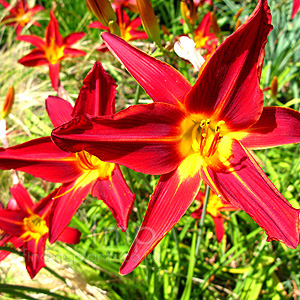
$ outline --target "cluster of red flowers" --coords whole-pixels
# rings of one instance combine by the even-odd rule
[[[266,0],[259,0],[257,6],[247,21],[217,47],[217,35],[210,32],[211,18],[208,14],[196,31],[195,39],[196,47],[205,47],[209,54],[201,67],[196,83],[192,86],[178,70],[126,43],[133,38],[146,38],[145,33],[136,29],[141,23],[140,18],[130,21],[123,9],[124,5],[135,6],[130,1],[116,1],[116,20],[107,24],[92,23],[91,27],[101,27],[114,32],[113,22],[119,26],[121,38],[108,32],[101,34],[106,46],[151,97],[154,103],[143,105],[133,105],[115,114],[116,84],[103,68],[100,62],[96,62],[84,81],[74,107],[61,98],[49,96],[46,100],[46,108],[54,128],[51,136],[38,138],[16,146],[0,149],[0,168],[22,171],[51,182],[62,183],[61,187],[35,205],[20,183],[11,189],[13,197],[6,209],[0,209],[0,227],[4,233],[1,246],[9,242],[23,250],[28,270],[32,278],[44,266],[43,255],[46,238],[52,243],[58,239],[74,243],[78,241],[79,233],[67,227],[73,215],[89,193],[106,203],[121,230],[126,231],[135,196],[126,185],[118,164],[139,172],[161,176],[151,198],[141,227],[120,270],[121,274],[128,274],[144,259],[179,220],[195,199],[201,200],[200,186],[204,182],[214,192],[208,212],[215,220],[218,241],[222,239],[224,232],[220,210],[244,209],[265,231],[269,240],[281,241],[291,248],[296,248],[299,242],[299,210],[292,207],[263,172],[250,151],[254,149],[259,149],[300,142],[300,113],[288,108],[276,107],[263,107],[264,99],[259,83],[267,38],[272,29],[270,9]],[[56,18],[51,10],[49,24],[46,29],[45,40],[36,36],[18,36],[19,40],[30,42],[37,48],[19,61],[26,66],[48,64],[53,87],[57,89],[60,62],[64,57],[85,55],[85,52],[69,47],[85,35],[81,33],[72,34],[65,38],[60,35]],[[199,219],[200,207],[192,216]],[[1,252],[0,260],[4,258],[9,252]]]

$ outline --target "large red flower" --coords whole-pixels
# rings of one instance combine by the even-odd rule
[[[0,0],[0,4],[7,10],[9,11],[9,15],[4,18],[1,23],[1,24],[5,24],[11,26],[16,26],[16,31],[17,35],[19,35],[24,27],[31,22],[36,26],[40,26],[39,22],[33,21],[32,20],[33,16],[38,12],[44,9],[44,7],[39,5],[34,6],[33,8],[29,8],[26,0],[17,0],[17,1],[14,7],[10,8],[10,4],[3,0]]]
[[[37,47],[17,62],[29,67],[44,65],[48,65],[49,69],[51,82],[54,90],[57,90],[59,82],[60,61],[68,57],[76,57],[86,55],[84,51],[72,48],[70,47],[74,44],[79,40],[86,34],[82,32],[73,33],[64,38],[63,38],[59,32],[59,28],[57,20],[52,10],[50,12],[50,21],[46,29],[45,34],[45,39],[38,36],[32,35],[25,35],[16,37],[18,40],[28,42]]]
[[[57,196],[58,190],[56,190],[35,204],[32,200],[27,191],[21,184],[16,184],[10,189],[13,197],[9,202],[6,209],[0,209],[0,228],[2,231],[2,238],[0,241],[0,247],[11,243],[16,248],[22,249],[25,260],[27,270],[31,278],[35,277],[41,268],[45,267],[44,254],[46,241],[48,237],[49,229],[49,216],[53,202],[53,197]],[[81,233],[76,229],[68,227],[67,226],[58,238],[60,241],[71,244],[79,243]],[[0,261],[2,260],[10,254],[8,251],[0,250]]]
[[[54,242],[68,224],[78,208],[89,193],[105,202],[112,212],[119,226],[124,232],[127,228],[128,222],[134,200],[134,196],[129,189],[117,164],[105,162],[85,151],[79,151],[75,153],[67,153],[55,146],[49,137],[43,137],[6,149],[0,149],[0,169],[16,169],[51,182],[58,182],[63,184],[54,202],[50,218],[50,243]],[[48,97],[46,103],[48,114],[54,126],[58,126],[72,119],[71,114],[75,117],[87,113],[100,116],[114,114],[116,87],[114,81],[104,70],[98,61],[85,79],[74,108],[66,101],[57,97]]]
[[[52,136],[55,143],[62,149],[69,151],[85,150],[103,160],[122,164],[138,171],[150,174],[162,174],[151,199],[140,229],[121,268],[121,273],[125,274],[133,270],[178,221],[185,212],[198,193],[202,180],[211,187],[216,194],[222,196],[226,201],[248,213],[266,232],[269,240],[278,240],[293,248],[297,247],[299,240],[298,216],[300,212],[288,203],[264,173],[248,150],[300,142],[300,113],[290,109],[275,107],[263,107],[263,94],[259,85],[261,65],[267,37],[272,28],[270,11],[266,0],[260,0],[256,8],[246,22],[220,45],[202,69],[196,82],[193,87],[178,71],[131,46],[118,37],[105,32],[102,36],[111,51],[120,60],[153,100],[153,104],[132,106],[110,117],[100,117],[85,115],[79,117],[53,131]]]

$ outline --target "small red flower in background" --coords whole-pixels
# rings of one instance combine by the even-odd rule
[[[119,8],[116,11],[118,26],[119,24],[121,34],[120,37],[126,41],[129,41],[139,39],[146,39],[148,38],[147,34],[144,31],[136,29],[142,25],[142,23],[141,18],[138,17],[131,21],[127,13],[123,10]],[[92,22],[89,26],[91,28],[96,28],[104,30],[110,31],[109,28],[103,25],[98,21],[94,21],[96,22]],[[103,43],[98,50],[99,51],[106,51],[107,47]]]
[[[207,52],[202,54],[206,56],[212,54],[215,50],[218,44],[218,40],[217,36],[213,33],[211,31],[212,26],[211,17],[211,12],[208,12],[203,18],[201,22],[195,31],[194,39],[196,46],[197,49],[201,49],[206,50],[206,51]]]
[[[38,12],[44,9],[44,7],[39,5],[34,6],[34,7],[29,9],[26,0],[18,0],[15,6],[11,8],[9,8],[10,6],[6,1],[2,0],[0,0],[0,4],[7,10],[9,10],[9,15],[4,18],[0,24],[6,24],[12,26],[17,26],[16,29],[16,33],[18,36],[21,32],[22,28],[26,26],[27,24],[31,22],[35,25],[40,27],[40,24],[37,22],[32,22],[32,17]]]
[[[63,184],[54,202],[50,218],[50,226],[49,239],[52,244],[59,236],[89,193],[101,200],[108,206],[122,231],[127,229],[129,216],[131,212],[135,197],[128,187],[117,164],[102,161],[86,151],[79,151],[75,153],[69,153],[61,150],[52,142],[50,137],[41,137],[6,149],[0,148],[0,169],[13,169],[25,172],[48,181]],[[108,116],[114,113],[116,86],[113,79],[105,72],[100,62],[96,62],[93,68],[86,76],[74,107],[68,102],[58,97],[48,97],[46,101],[47,111],[52,123],[56,127],[66,123],[74,117],[78,117],[86,113],[91,115]]]
[[[82,32],[73,33],[64,38],[63,38],[59,32],[59,26],[56,18],[52,10],[50,12],[50,21],[45,31],[45,39],[42,39],[41,37],[33,35],[28,35],[18,36],[17,40],[28,42],[37,48],[32,50],[31,52],[19,60],[18,62],[26,66],[32,66],[49,65],[49,69],[52,86],[54,90],[57,90],[59,82],[60,61],[68,57],[75,57],[82,56],[86,55],[86,52],[76,49],[70,47],[82,38],[86,34]]]
[[[127,8],[131,11],[137,13],[138,13],[137,3],[136,0],[112,0],[111,3],[112,6],[115,11],[120,8]]]
[[[294,0],[293,2],[293,6],[291,19],[293,19],[297,13],[300,7],[300,0]]]
[[[215,227],[216,234],[217,240],[220,243],[223,238],[225,232],[224,227],[224,221],[223,217],[221,213],[223,211],[232,211],[240,209],[231,204],[226,202],[212,191],[211,191],[207,206],[207,214],[208,214],[212,217]],[[201,214],[202,214],[205,197],[205,193],[201,192],[200,190],[195,198],[196,200],[200,201],[200,205],[199,206],[192,214],[191,212],[191,216],[196,219],[201,219]]]
[[[20,248],[23,252],[27,270],[31,278],[35,277],[41,268],[45,267],[44,254],[46,241],[48,237],[49,227],[49,216],[53,202],[53,197],[57,194],[58,190],[56,190],[35,204],[32,200],[27,191],[21,184],[16,184],[10,189],[13,197],[9,202],[6,209],[0,209],[0,228],[3,236],[0,242],[0,247],[11,243],[16,248]],[[73,244],[79,243],[81,233],[76,229],[67,227],[58,238],[58,240],[66,243]],[[0,253],[0,262],[11,253],[7,251],[1,250]]]

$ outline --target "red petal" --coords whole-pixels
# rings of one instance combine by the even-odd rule
[[[20,41],[24,41],[29,43],[38,48],[43,48],[45,44],[44,40],[41,37],[33,35],[21,35],[23,36],[18,36],[16,39]]]
[[[27,212],[21,211],[11,211],[4,209],[0,209],[0,227],[6,234],[10,234],[14,236],[20,236],[24,233],[23,224],[23,219],[29,216]]]
[[[71,104],[67,101],[61,98],[52,96],[49,96],[46,100],[46,109],[49,117],[54,127],[57,127],[65,123],[66,123],[72,119],[72,116],[71,116],[73,108]]]
[[[52,85],[53,89],[56,91],[58,87],[59,83],[59,76],[60,68],[60,64],[59,62],[55,64],[49,64],[49,72]]]
[[[62,151],[51,141],[50,137],[45,137],[43,138],[35,139],[31,141],[12,147],[6,149],[0,148],[0,169],[6,170],[10,169],[14,169],[28,173],[36,177],[39,177],[45,180],[53,182],[69,182],[77,178],[82,172],[79,166],[78,168],[76,155]]]
[[[258,122],[248,129],[247,130],[247,135],[239,141],[247,148],[255,149],[272,147],[292,143],[296,143],[300,142],[300,113],[291,109],[279,107],[264,107],[262,114]]]
[[[103,25],[102,24],[102,23],[98,21],[95,21],[91,23],[91,25],[90,23],[88,27],[91,28],[96,28],[104,30],[109,30],[109,27],[107,27]]]
[[[24,240],[20,239],[17,237],[9,235],[10,236],[5,236],[1,238],[0,243],[0,247],[5,246],[9,243],[11,243],[15,248],[16,249],[20,247],[24,244]],[[0,251],[0,261],[1,261],[7,257],[12,252],[1,250]]]
[[[174,105],[178,105],[178,101],[182,102],[187,93],[191,88],[190,84],[184,76],[171,66],[156,59],[137,49],[118,37],[106,32],[101,35],[110,50],[114,55],[127,69],[143,88],[154,102],[160,102],[169,103]]]
[[[185,99],[185,104],[188,110],[192,113],[202,114],[211,119],[224,120],[231,130],[238,130],[249,127],[257,121],[261,113],[263,106],[263,95],[259,85],[257,68],[260,54],[264,47],[269,33],[272,28],[270,11],[266,0],[260,0],[255,10],[245,23],[241,26],[219,46],[207,63],[200,75],[195,85]]]
[[[132,106],[110,117],[103,117],[81,116],[66,124],[54,130],[52,134],[53,141],[64,151],[75,152],[85,150],[105,161],[110,161],[121,164],[138,171],[150,174],[158,174],[167,173],[175,169],[183,159],[183,155],[180,150],[180,142],[182,138],[182,128],[181,123],[185,117],[185,113],[177,107],[162,103],[154,103],[146,105],[138,105]]]
[[[273,240],[278,240],[284,243],[289,247],[296,248],[299,242],[299,210],[293,208],[283,196],[279,192],[276,188],[263,172],[251,155],[237,142],[233,141],[232,148],[233,157],[228,162],[228,166],[219,165],[207,170],[206,174],[202,174],[203,178],[208,184],[214,188],[216,193],[221,194],[229,202],[248,213],[257,223],[261,227],[265,230],[268,236],[268,241]],[[208,172],[211,179],[208,178]]]
[[[224,221],[221,215],[217,217],[212,217],[214,222],[216,234],[217,240],[219,244],[222,240],[225,233],[224,226]]]
[[[85,56],[86,54],[86,52],[82,50],[75,49],[68,47],[66,47],[63,52],[64,52],[64,57],[74,57]]]
[[[0,0],[0,4],[5,8],[8,8],[9,7],[9,3],[5,2],[7,1],[1,0]]]
[[[18,183],[11,187],[10,190],[13,197],[16,201],[20,210],[24,211],[25,212],[30,213],[34,204],[34,203],[31,198],[24,186],[22,184]]]
[[[81,232],[78,230],[74,228],[68,227],[66,227],[58,238],[59,241],[70,244],[78,244],[80,241]]]
[[[79,40],[83,38],[86,34],[87,33],[81,32],[76,32],[78,33],[73,33],[64,38],[63,42],[65,45],[70,46],[74,44]]]
[[[100,62],[96,62],[93,67],[89,72],[83,82],[83,86],[80,91],[78,98],[77,98],[73,112],[73,117],[75,117],[84,114],[88,114],[96,116],[108,115],[113,114],[115,109],[115,105],[116,85],[113,79],[103,68]]]
[[[49,63],[48,59],[47,59],[44,51],[39,49],[34,49],[28,54],[19,60],[18,62],[25,66],[32,66],[30,67],[44,65],[49,64]]]
[[[23,253],[24,259],[25,257],[26,268],[32,280],[36,275],[40,269],[46,266],[44,259],[45,251],[45,246],[47,238],[47,235],[42,236],[38,241],[34,239],[32,239],[26,242],[24,246]]]
[[[200,158],[196,153],[196,158],[191,160],[193,155],[190,155],[178,168],[178,169],[168,174],[162,175],[154,192],[150,200],[143,222],[126,258],[121,267],[120,273],[124,275],[132,271],[153,249],[157,244],[179,220],[193,201],[200,187],[201,179],[197,168],[196,168],[194,163],[198,163],[200,167]]]
[[[135,196],[128,187],[118,166],[116,165],[112,175],[111,179],[103,180],[98,180],[95,184],[92,191],[92,196],[96,197],[102,200],[108,206],[117,222],[118,227],[123,231],[127,230],[129,217],[134,203]]]
[[[291,19],[293,19],[297,13],[300,7],[300,0],[293,0],[293,7]]]
[[[59,26],[56,18],[53,11],[52,9],[50,12],[50,21],[47,27],[45,33],[47,47],[51,45],[51,39],[54,39],[55,42],[60,48],[63,44],[63,39],[60,33],[59,32]]]
[[[50,243],[54,243],[59,237],[62,233],[65,228],[67,227],[73,216],[81,204],[85,199],[92,189],[95,182],[94,180],[88,184],[84,186],[78,186],[73,188],[76,183],[77,182],[73,182],[69,184],[64,184],[59,191],[55,200],[51,211],[50,218],[49,239]],[[64,196],[57,197],[62,194]]]

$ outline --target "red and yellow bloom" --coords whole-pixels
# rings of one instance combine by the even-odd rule
[[[48,239],[49,229],[49,216],[53,202],[53,197],[59,192],[56,190],[35,204],[32,200],[27,191],[21,184],[16,184],[10,189],[13,197],[9,202],[6,209],[0,209],[0,228],[2,231],[2,238],[0,241],[0,245],[3,246],[10,243],[16,248],[21,248],[24,256],[27,270],[31,278],[35,277],[41,268],[45,267],[44,255],[46,240]],[[73,228],[67,227],[57,239],[63,242],[73,244],[79,243],[81,233],[77,230]],[[7,251],[1,250],[0,253],[0,262],[11,253]]]
[[[73,33],[64,38],[63,38],[59,32],[59,28],[58,23],[53,11],[50,11],[50,21],[46,29],[45,34],[45,39],[42,39],[41,37],[33,35],[24,35],[17,38],[18,40],[28,42],[37,47],[17,62],[29,67],[44,65],[48,65],[49,69],[50,77],[53,89],[57,90],[59,82],[60,61],[68,57],[76,57],[86,55],[84,51],[72,48],[70,47],[74,44],[79,40],[86,34],[82,32]]]
[[[203,67],[194,87],[177,71],[170,66],[149,56],[108,32],[101,35],[113,54],[118,58],[155,102],[147,105],[136,105],[109,117],[82,115],[54,130],[52,134],[53,141],[62,149],[73,152],[85,150],[103,160],[122,164],[135,170],[150,174],[162,174],[151,199],[141,227],[120,270],[123,275],[133,270],[178,221],[190,205],[199,191],[202,180],[218,195],[222,197],[228,202],[249,214],[266,232],[269,240],[278,240],[295,249],[299,242],[299,210],[293,208],[283,197],[264,173],[251,154],[249,150],[300,142],[300,113],[293,110],[279,107],[263,107],[264,98],[259,85],[261,65],[267,37],[272,28],[270,11],[266,0],[259,0],[257,7],[244,24],[220,45]]]
[[[86,151],[79,151],[75,153],[68,153],[61,150],[51,141],[50,137],[43,137],[6,149],[0,149],[0,169],[16,169],[51,182],[63,183],[55,199],[50,217],[50,243],[54,242],[68,224],[80,205],[89,193],[105,202],[112,212],[117,224],[124,232],[127,228],[128,221],[134,200],[134,196],[129,189],[117,164],[102,161]],[[66,101],[57,97],[48,97],[46,104],[48,114],[54,126],[59,126],[75,117],[87,113],[100,116],[110,115],[114,113],[114,108],[116,89],[114,81],[104,70],[98,61],[85,79],[74,108]]]
[[[9,10],[9,15],[4,18],[0,24],[6,24],[12,26],[16,26],[16,32],[18,36],[21,32],[21,31],[28,23],[33,22],[31,23],[37,26],[41,26],[38,22],[34,21],[32,21],[32,17],[38,12],[44,9],[44,7],[39,5],[37,5],[32,8],[28,8],[28,5],[26,0],[17,0],[17,2],[15,6],[9,9],[10,5],[6,1],[2,0],[0,0],[0,4],[7,10]]]
[[[232,211],[237,210],[239,209],[229,203],[226,202],[221,198],[213,192],[211,190],[206,210],[207,214],[208,214],[212,217],[215,227],[216,234],[217,240],[220,243],[222,240],[225,233],[224,226],[224,220],[223,216],[220,212],[227,211]],[[196,219],[201,219],[205,197],[205,193],[204,193],[200,190],[195,198],[196,200],[200,201],[200,205],[199,206],[195,211],[191,213],[191,216]]]

